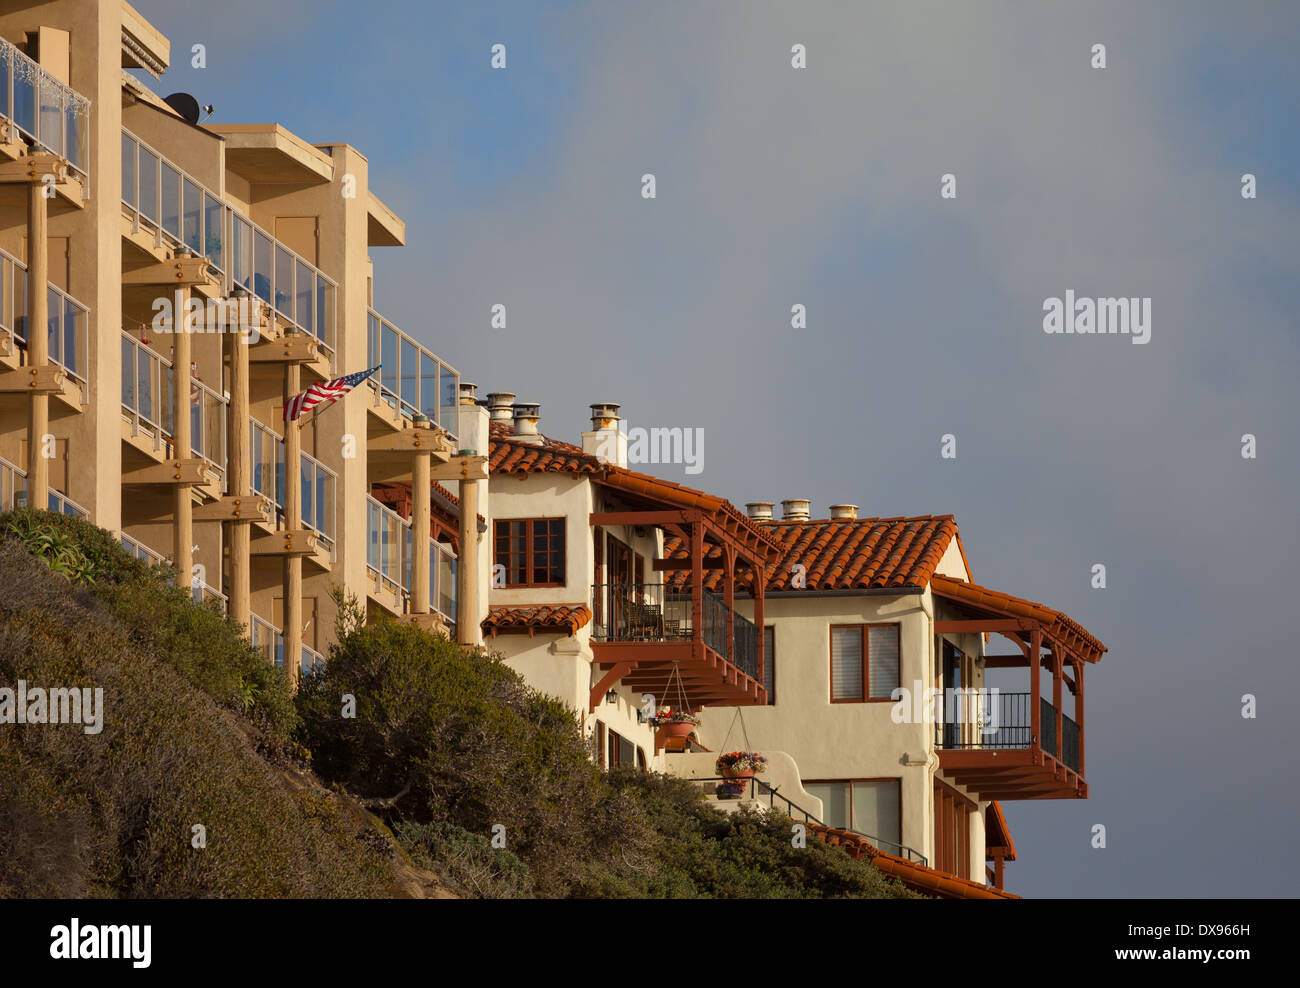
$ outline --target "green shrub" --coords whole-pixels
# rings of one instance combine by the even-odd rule
[[[417,865],[433,870],[438,863],[445,866],[464,894],[476,898],[525,898],[531,895],[531,877],[527,866],[508,850],[492,847],[491,841],[486,837],[445,822],[423,824],[404,822],[394,826],[395,837]]]

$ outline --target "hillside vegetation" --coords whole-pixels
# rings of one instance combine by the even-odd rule
[[[342,600],[340,638],[322,674],[305,680],[295,698],[283,674],[252,649],[233,622],[169,584],[171,574],[134,560],[110,534],[73,518],[22,510],[0,515],[0,686],[101,687],[105,698],[102,731],[90,734],[74,724],[0,724],[0,896],[310,896],[909,897],[910,893],[869,865],[812,839],[805,848],[791,847],[790,821],[751,813],[721,815],[686,782],[643,772],[604,774],[595,767],[572,711],[535,691],[495,656],[385,619],[362,626],[356,603]]]

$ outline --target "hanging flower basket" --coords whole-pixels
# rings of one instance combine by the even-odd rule
[[[741,792],[745,791],[755,775],[764,771],[766,759],[756,752],[736,751],[718,756],[715,766],[720,775],[730,783],[741,787]]]
[[[699,724],[698,718],[686,712],[677,710],[669,706],[660,707],[655,716],[650,719],[650,723],[666,737],[671,738],[687,738]]]

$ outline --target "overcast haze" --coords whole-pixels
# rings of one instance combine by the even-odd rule
[[[215,122],[278,122],[311,142],[348,141],[369,157],[372,189],[408,223],[406,248],[375,248],[375,307],[480,385],[541,403],[542,432],[576,442],[592,401],[620,401],[628,425],[704,427],[704,473],[650,469],[736,501],[811,497],[816,517],[843,500],[875,515],[955,513],[977,582],[1062,608],[1110,646],[1087,680],[1089,799],[1003,804],[1021,859],[1007,868],[1007,887],[1026,896],[1294,895],[1297,879],[1295,742],[1284,736],[1299,679],[1292,638],[1297,502],[1297,174],[1300,13],[1293,4],[769,3],[744,2],[519,4],[230,2],[219,5],[133,0],[172,41],[175,68],[153,86],[216,104]],[[1152,297],[1152,340],[1044,334],[1042,301],[1065,295]],[[207,45],[207,69],[189,68],[191,44]],[[489,68],[492,44],[507,45],[508,69]],[[1092,564],[1107,565],[1108,589],[1089,588]],[[493,303],[507,305],[508,328],[488,327]],[[1241,718],[1242,694],[1259,696],[1258,719]],[[1242,434],[1258,436],[1258,459],[1241,458]],[[956,175],[957,199],[939,198],[942,174]],[[1241,198],[1242,173],[1257,176],[1258,199]],[[793,304],[807,305],[808,328],[790,329]],[[789,67],[793,44],[807,45],[807,69]],[[657,200],[641,199],[642,174],[656,175]],[[1107,68],[1090,68],[1092,44],[1106,44]],[[957,459],[939,458],[944,433],[956,435]],[[1089,846],[1095,823],[1107,826],[1107,849]]]

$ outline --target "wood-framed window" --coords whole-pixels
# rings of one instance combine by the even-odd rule
[[[631,741],[612,730],[607,730],[607,748],[604,767],[611,768],[622,766],[631,766],[636,764],[637,748]]]
[[[854,830],[888,843],[882,849],[889,853],[900,853],[902,829],[901,779],[896,777],[879,778],[818,780],[804,780],[803,786],[806,791],[822,800],[822,819],[829,826]]]
[[[830,627],[830,699],[831,703],[889,701],[893,691],[901,685],[900,625],[896,623],[882,624],[834,625]]]
[[[505,587],[552,587],[565,585],[565,518],[498,519],[494,527],[495,564],[504,566]]]
[[[767,693],[767,705],[775,705],[776,700],[775,679],[776,652],[775,647],[775,625],[765,625],[763,630],[764,656],[763,682]]]
[[[596,758],[598,766],[602,768],[607,767],[607,750],[606,729],[603,721],[597,720],[593,734],[596,750]]]
[[[964,878],[971,878],[970,838],[971,816],[976,810],[976,805],[957,791],[939,780],[934,779],[934,830],[935,850],[933,868]]]

